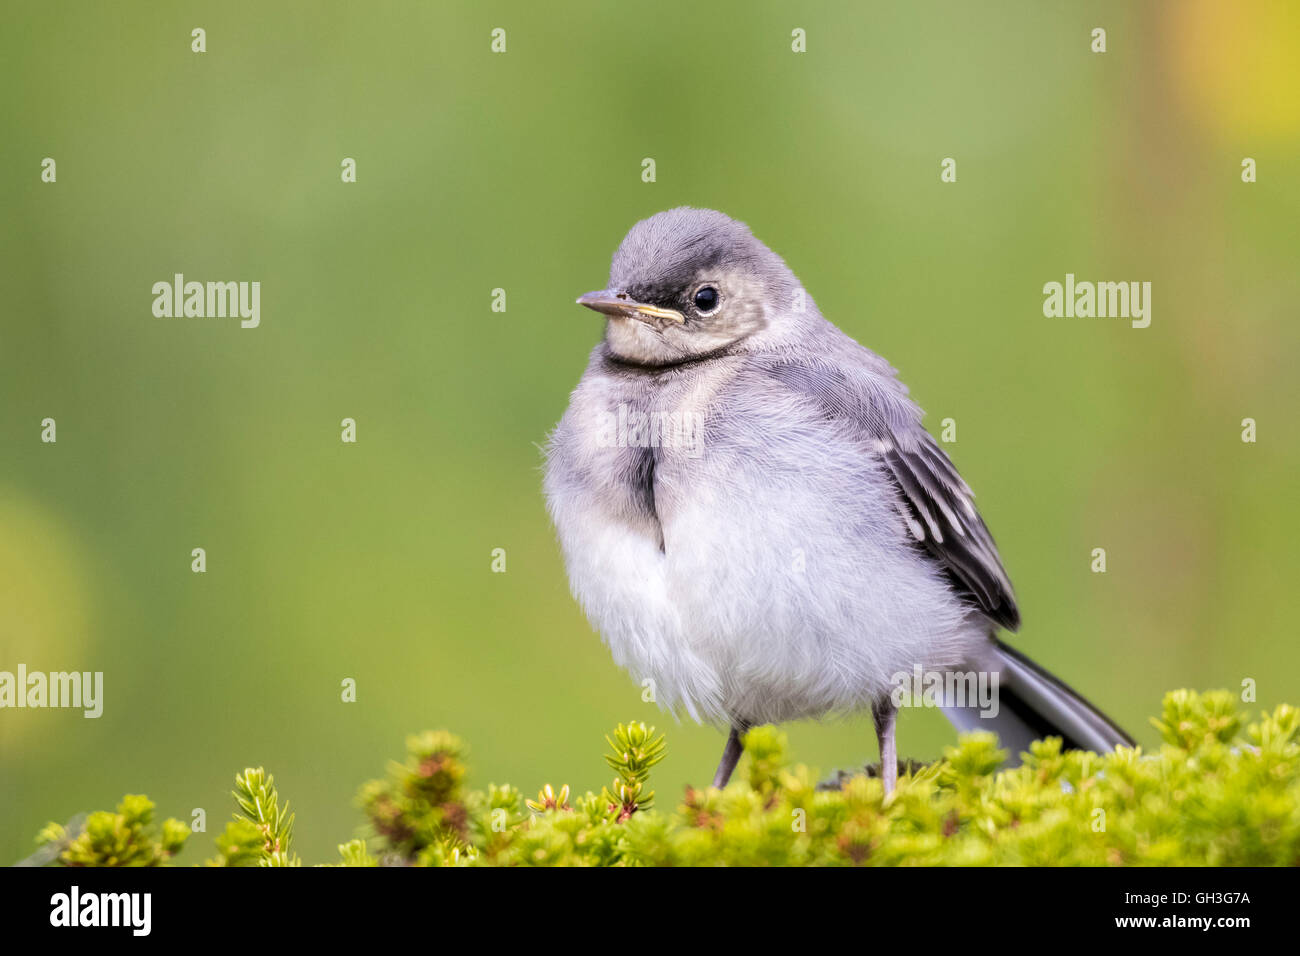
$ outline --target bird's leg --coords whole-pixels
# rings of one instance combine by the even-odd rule
[[[873,706],[873,714],[880,752],[880,775],[886,797],[895,790],[897,779],[897,755],[895,733],[897,710],[891,700],[887,699]]]
[[[741,738],[750,726],[744,722],[738,722],[731,727],[725,747],[713,781],[713,786],[720,789],[726,786],[738,762],[743,750]]]

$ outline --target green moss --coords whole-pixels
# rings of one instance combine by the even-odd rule
[[[294,817],[287,802],[281,807],[273,777],[260,768],[248,768],[235,778],[236,788],[232,793],[238,809],[234,819],[216,839],[217,854],[206,862],[206,866],[227,867],[288,867],[301,865],[291,850]]]
[[[179,820],[168,818],[158,827],[153,824],[154,804],[146,796],[129,794],[122,799],[115,812],[101,811],[90,814],[78,832],[56,823],[48,823],[37,836],[37,843],[55,850],[57,861],[66,866],[97,866],[110,867],[157,866],[163,864],[180,851],[191,832],[189,827]]]
[[[1155,753],[1126,748],[1106,755],[1063,751],[1055,737],[1035,743],[1021,766],[999,771],[1004,756],[989,734],[967,734],[934,765],[907,768],[893,797],[885,799],[879,780],[864,774],[841,777],[835,786],[819,786],[812,770],[788,763],[785,736],[773,727],[753,728],[746,737],[746,762],[727,789],[688,790],[672,810],[654,809],[648,774],[664,753],[664,738],[639,722],[615,729],[606,759],[617,775],[610,787],[577,797],[549,784],[529,802],[512,786],[467,790],[466,746],[451,733],[428,733],[408,739],[408,759],[362,789],[358,800],[368,822],[369,838],[340,845],[341,865],[994,865],[1295,865],[1300,863],[1300,711],[1285,704],[1246,727],[1231,693],[1176,691],[1168,695],[1156,721],[1164,742]],[[287,844],[292,818],[281,812],[269,777],[246,770],[236,795],[243,815],[217,839],[219,864],[293,865]],[[122,861],[167,860],[185,838],[167,822],[161,839],[148,833],[148,813],[124,802],[117,815],[96,813],[58,858],[67,865],[127,865]]]

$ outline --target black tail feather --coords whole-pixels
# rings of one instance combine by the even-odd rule
[[[1027,750],[1030,743],[1047,736],[1061,736],[1065,749],[1105,752],[1120,746],[1135,746],[1133,739],[1109,718],[1070,687],[1022,654],[999,641],[993,640],[989,660],[978,663],[981,670],[994,670],[999,674],[996,716],[982,716],[978,706],[944,707],[946,715],[959,730],[991,730],[999,736],[1001,746],[1009,751],[1011,764],[1019,763],[1019,753]]]

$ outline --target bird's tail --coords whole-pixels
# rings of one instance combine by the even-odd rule
[[[980,669],[998,672],[996,714],[991,714],[992,708],[944,706],[945,715],[961,731],[990,730],[998,735],[1000,746],[1009,752],[1009,764],[1019,764],[1019,753],[1028,750],[1030,742],[1049,736],[1061,736],[1064,748],[1106,752],[1118,746],[1134,746],[1133,739],[1093,705],[1064,683],[1023,655],[997,640],[992,640],[987,659],[977,662]]]

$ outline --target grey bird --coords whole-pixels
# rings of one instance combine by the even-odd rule
[[[978,705],[953,682],[935,699],[958,729],[992,729],[1014,757],[1034,739],[1057,734],[1068,748],[1104,751],[1133,741],[1091,703],[995,637],[999,628],[1017,630],[1021,621],[1010,581],[968,486],[921,422],[922,414],[891,365],[825,320],[790,268],[743,224],[717,211],[681,207],[657,214],[633,226],[613,256],[608,287],[576,300],[605,317],[605,330],[546,449],[545,491],[574,595],[622,668],[648,688],[663,708],[730,730],[713,785],[725,786],[742,752],[742,736],[750,726],[870,710],[875,721],[885,793],[897,785],[895,722],[902,684],[915,675],[984,675],[997,690],[996,708]]]

